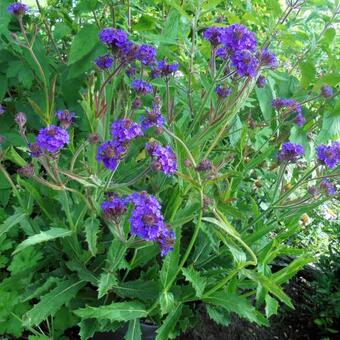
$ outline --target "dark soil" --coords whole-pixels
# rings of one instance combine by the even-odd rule
[[[277,340],[285,339],[294,340],[319,340],[324,339],[335,340],[340,339],[340,335],[328,334],[321,334],[320,331],[313,321],[313,311],[317,310],[317,301],[312,301],[313,293],[313,289],[308,279],[304,277],[302,271],[302,275],[297,276],[286,286],[285,291],[291,298],[295,307],[295,311],[282,305],[279,311],[279,315],[271,317],[270,322],[270,327],[260,327],[255,324],[233,315],[231,325],[227,327],[218,325],[210,319],[203,307],[200,313],[200,319],[195,326],[184,334],[177,338],[177,340]]]

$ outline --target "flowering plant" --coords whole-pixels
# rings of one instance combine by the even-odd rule
[[[306,134],[319,134],[320,128],[310,104],[335,105],[336,93],[328,84],[303,91],[293,100],[284,88],[292,76],[277,76],[274,69],[282,66],[270,47],[281,24],[302,5],[300,1],[290,2],[267,37],[241,24],[199,24],[200,13],[208,4],[193,4],[192,33],[180,39],[190,51],[189,56],[180,55],[177,50],[167,54],[166,36],[159,40],[149,36],[149,42],[159,42],[158,49],[133,31],[130,13],[126,25],[124,14],[113,11],[114,28],[104,26],[105,18],[99,19],[96,14],[109,8],[104,1],[91,9],[95,17],[81,26],[71,43],[64,31],[73,30],[64,23],[45,19],[42,7],[38,18],[31,15],[27,6],[19,2],[9,5],[6,21],[16,28],[7,25],[8,53],[23,55],[29,68],[21,88],[8,90],[9,94],[0,109],[0,120],[19,110],[15,117],[18,132],[14,143],[8,134],[2,141],[0,170],[9,192],[12,214],[0,227],[0,237],[11,244],[13,259],[0,286],[0,290],[11,296],[14,282],[18,283],[20,308],[5,315],[7,325],[3,332],[20,336],[25,329],[35,334],[46,331],[59,338],[68,328],[78,325],[81,339],[89,339],[95,332],[116,330],[126,326],[126,339],[141,338],[140,320],[157,325],[157,340],[173,338],[185,331],[195,318],[198,305],[203,304],[212,320],[228,325],[230,312],[262,325],[269,325],[268,318],[277,312],[279,302],[294,307],[281,286],[313,258],[306,251],[289,246],[290,235],[298,232],[301,214],[316,208],[336,193],[335,181],[340,155],[340,144],[331,135],[312,149]],[[270,266],[280,255],[292,254],[296,258],[285,268],[273,273]],[[169,11],[168,35],[170,25],[181,12],[174,8]],[[38,35],[37,23],[40,19],[45,26],[44,34]],[[11,320],[18,325],[12,331]],[[37,88],[43,95],[33,95]],[[16,174],[10,166],[18,167]],[[256,297],[256,308],[251,300]]]

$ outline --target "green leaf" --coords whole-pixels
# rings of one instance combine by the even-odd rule
[[[268,319],[269,318],[273,315],[276,315],[278,310],[279,304],[276,299],[272,298],[269,294],[266,294],[265,299],[266,304],[265,308],[265,312]]]
[[[196,292],[197,297],[201,297],[202,296],[207,283],[207,278],[201,276],[199,272],[194,269],[193,267],[188,267],[190,268],[182,268],[182,271],[187,281],[189,281],[192,285]]]
[[[68,63],[70,65],[80,60],[89,53],[91,52],[98,42],[98,31],[97,27],[93,24],[87,24],[78,32],[73,41],[71,47],[70,51],[70,55]]]
[[[71,33],[71,29],[67,24],[62,22],[60,22],[56,23],[56,24],[53,32],[55,40],[59,40],[64,38],[70,35]]]
[[[112,289],[115,284],[116,286],[118,282],[116,276],[112,273],[102,273],[99,280],[98,285],[98,297],[99,299],[105,295],[106,295],[107,292]]]
[[[74,279],[70,279],[61,282],[51,291],[45,295],[41,297],[40,302],[34,305],[32,309],[25,314],[24,326],[30,327],[39,324],[49,316],[54,314],[64,305],[70,302],[71,299],[75,297],[78,292],[84,285],[83,281],[79,281]]]
[[[267,122],[271,122],[272,115],[273,111],[272,103],[273,97],[272,91],[269,84],[266,84],[265,87],[261,88],[255,87],[255,90],[260,107],[262,113],[264,118]]]
[[[143,301],[150,301],[154,300],[155,296],[158,296],[160,292],[160,285],[158,281],[153,281],[133,280],[135,281],[121,282],[118,287],[114,287],[114,292],[119,296],[125,298],[137,298]]]
[[[128,321],[147,316],[147,311],[142,303],[134,301],[129,302],[113,303],[109,305],[106,305],[98,307],[92,307],[90,306],[76,310],[74,313],[78,316],[85,319],[92,318],[97,319],[101,319],[115,321]]]
[[[46,242],[57,238],[61,238],[72,235],[72,231],[66,229],[60,228],[52,228],[46,231],[42,231],[38,234],[31,236],[19,244],[13,254],[15,254],[30,246],[44,242]]]
[[[211,305],[206,305],[207,312],[210,318],[218,324],[224,326],[229,326],[231,322],[230,313],[220,307],[213,306]]]
[[[313,82],[315,78],[316,72],[315,65],[310,62],[302,62],[300,65],[300,69],[302,78],[301,79],[301,83],[302,87],[306,88]]]
[[[169,337],[170,333],[174,330],[177,323],[181,315],[182,311],[182,304],[179,304],[167,317],[164,321],[161,327],[156,331],[157,333],[156,340],[165,340],[169,339]]]
[[[160,296],[159,301],[161,309],[161,315],[167,314],[171,312],[173,309],[175,300],[174,299],[174,295],[170,292],[168,292],[164,291]]]
[[[247,276],[252,280],[259,283],[266,289],[274,295],[288,306],[294,309],[294,307],[292,303],[290,298],[285,294],[281,287],[280,287],[275,283],[273,279],[267,277],[260,273],[256,273],[252,271],[248,270],[243,270],[246,276]]]
[[[140,320],[138,319],[134,319],[129,322],[128,330],[124,338],[126,340],[140,340],[142,339],[141,334],[142,336],[140,325]]]
[[[226,292],[218,291],[207,297],[204,297],[203,300],[204,302],[219,306],[226,310],[230,312],[234,312],[240,316],[245,318],[252,322],[255,322],[260,325],[268,325],[268,322],[265,317],[252,306],[247,300],[247,299],[239,295],[233,294],[227,294]]]
[[[7,218],[4,223],[0,225],[0,237],[18,224],[22,221],[23,221],[26,215],[19,209],[16,211],[18,212],[13,215]]]
[[[97,234],[99,230],[99,224],[100,224],[99,220],[92,218],[88,218],[85,222],[85,231],[86,241],[88,245],[89,250],[93,256],[95,256],[97,252]]]
[[[81,320],[79,324],[78,322],[78,325],[80,329],[79,333],[81,340],[87,340],[91,338],[92,340],[93,335],[98,331],[100,331],[100,326],[97,320],[93,319],[83,319],[85,320]]]

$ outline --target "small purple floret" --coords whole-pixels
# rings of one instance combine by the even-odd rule
[[[266,67],[273,68],[273,69],[277,67],[277,59],[275,54],[271,52],[267,49],[262,49],[259,56],[260,64],[262,66]]]
[[[177,159],[175,154],[170,146],[161,147],[158,143],[154,142],[146,144],[146,149],[149,153],[153,160],[152,165],[153,169],[157,171],[162,171],[168,176],[172,175],[176,172],[177,168]]]
[[[136,54],[136,59],[140,61],[141,63],[145,65],[150,66],[154,65],[156,61],[156,49],[153,47],[149,45],[144,44],[144,45],[139,46],[137,51]]]
[[[152,70],[152,78],[157,78],[163,76],[163,77],[167,77],[174,74],[178,69],[179,68],[179,64],[176,63],[170,64],[167,63],[166,60],[161,60],[160,62],[159,60],[157,67]]]
[[[67,144],[69,143],[69,136],[68,132],[64,129],[63,128],[52,125],[48,127],[41,129],[36,139],[36,143],[38,144],[40,148],[47,151],[51,153],[55,153],[57,152]]]
[[[120,217],[127,211],[127,206],[128,202],[126,198],[121,198],[118,196],[114,195],[110,195],[107,201],[104,201],[101,205],[101,210],[102,208],[104,218],[110,221],[114,222],[118,222]]]
[[[104,165],[107,169],[114,170],[117,168],[118,162],[122,159],[124,154],[126,151],[126,147],[119,142],[117,141],[109,141],[102,144],[98,147],[97,156],[96,158],[98,162],[103,162]]]
[[[13,15],[20,16],[18,15],[23,15],[27,13],[29,9],[27,5],[22,3],[16,2],[11,4],[10,4],[7,9],[8,13],[12,14]]]
[[[256,74],[258,69],[259,63],[257,59],[251,52],[247,50],[242,50],[244,51],[236,51],[231,57],[232,64],[240,76],[247,76],[254,77]]]
[[[217,87],[215,89],[215,93],[221,98],[225,98],[229,96],[230,96],[230,95],[232,91],[230,88],[224,87],[221,85],[217,85]]]
[[[335,184],[331,182],[328,178],[324,178],[321,183],[320,185],[321,189],[325,191],[328,195],[335,195],[337,191],[336,186]]]
[[[136,92],[139,95],[146,95],[150,93],[152,93],[153,89],[152,85],[149,83],[142,80],[136,79],[132,81],[132,87]]]
[[[321,164],[325,165],[329,168],[334,168],[340,161],[340,143],[339,141],[335,141],[328,145],[322,145],[318,146],[316,150],[317,152],[317,156],[318,160]]]
[[[106,69],[111,68],[113,63],[113,59],[111,58],[109,54],[105,54],[105,55],[97,57],[95,60],[95,64],[101,69]]]
[[[102,42],[105,43],[114,49],[123,47],[127,42],[128,40],[127,35],[123,30],[111,28],[105,28],[99,33],[99,37]]]
[[[161,105],[159,97],[156,97],[153,103],[152,110],[150,111],[146,111],[145,115],[141,117],[141,121],[142,129],[145,131],[154,126],[160,129],[164,128],[165,120],[161,113]]]
[[[266,83],[266,78],[264,76],[260,75],[257,80],[256,84],[258,88],[262,88],[265,87]]]
[[[203,33],[203,37],[204,39],[209,41],[212,45],[212,46],[216,47],[221,44],[222,44],[223,40],[224,32],[225,32],[225,28],[219,27],[215,27],[214,26],[207,28]]]
[[[304,150],[303,146],[299,144],[295,144],[290,142],[285,142],[282,146],[281,150],[278,155],[278,158],[280,162],[290,162],[294,163],[300,158],[304,155]]]
[[[326,98],[329,98],[333,96],[333,88],[331,86],[327,85],[323,85],[321,88],[321,95]]]
[[[75,116],[75,113],[67,110],[61,110],[56,112],[56,116],[60,122],[61,127],[65,129],[68,129],[71,125],[74,120]]]
[[[136,123],[129,119],[122,119],[120,120],[114,121],[111,126],[111,132],[113,139],[120,142],[121,143],[125,143],[135,138],[143,135],[142,129],[140,125],[141,124]]]
[[[229,26],[224,29],[224,33],[222,39],[225,47],[230,50],[234,52],[243,50],[254,51],[257,45],[256,39],[254,34],[243,25],[239,24],[234,24]]]

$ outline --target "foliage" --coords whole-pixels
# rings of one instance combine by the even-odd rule
[[[36,337],[64,338],[66,329],[79,326],[81,339],[89,339],[95,332],[114,331],[126,325],[126,339],[141,339],[141,321],[157,323],[157,340],[174,338],[189,327],[200,303],[204,304],[212,320],[227,325],[232,312],[260,325],[269,325],[268,318],[276,313],[281,303],[294,307],[281,286],[313,259],[311,252],[292,245],[304,226],[299,222],[304,214],[312,214],[331,197],[323,182],[327,176],[333,182],[338,176],[338,167],[328,168],[315,148],[333,141],[331,148],[336,149],[340,132],[337,84],[340,79],[335,39],[338,5],[330,1],[304,3],[298,0],[282,5],[277,1],[230,2],[197,0],[185,2],[167,1],[49,0],[30,7],[30,12],[12,15],[6,11],[11,1],[3,0],[0,4],[0,99],[5,112],[0,114],[0,269],[0,334],[22,337],[25,331]],[[240,75],[243,55],[234,50],[232,61],[220,60],[205,33],[210,26],[224,27],[236,23],[245,24],[256,36],[259,48],[268,47],[278,55],[278,68],[258,66]],[[123,59],[117,37],[99,35],[107,26],[122,29],[133,44],[149,44],[157,48],[158,67],[148,65],[153,56],[148,47],[135,58],[133,48],[123,53],[135,60],[136,76],[151,84],[134,83],[130,62]],[[288,266],[274,273],[271,266],[281,255],[290,255],[295,258]],[[287,110],[277,110],[271,103],[278,98],[295,98]],[[296,125],[291,118],[294,110],[300,111],[306,121],[303,126]],[[326,83],[333,87],[331,96],[319,94]],[[300,144],[299,154],[291,158],[290,147]],[[266,77],[266,84],[255,86],[260,74]],[[249,52],[255,65],[262,58]],[[108,49],[102,41],[113,38]],[[152,72],[159,72],[160,77],[151,77]],[[125,126],[121,119],[131,119]]]

